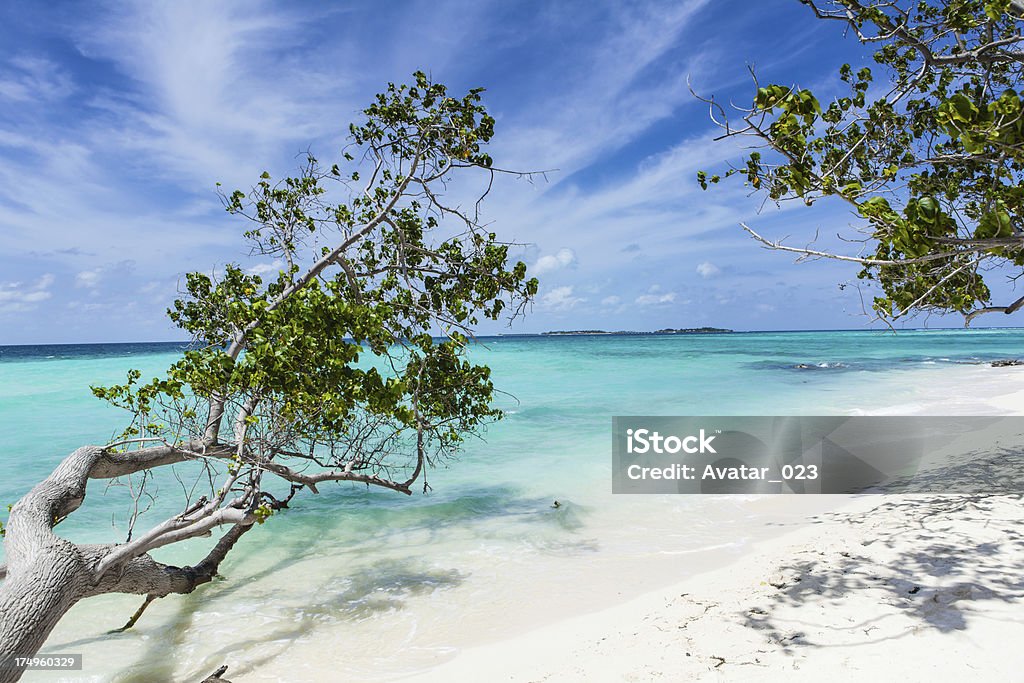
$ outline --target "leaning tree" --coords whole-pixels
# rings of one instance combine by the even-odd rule
[[[477,210],[497,171],[484,148],[492,136],[494,121],[480,102],[481,88],[455,99],[420,72],[411,87],[391,85],[364,111],[365,121],[350,127],[351,143],[337,164],[326,167],[310,156],[295,176],[276,180],[265,172],[250,191],[222,195],[229,213],[248,219],[246,235],[256,253],[281,263],[277,276],[266,279],[230,264],[213,276],[192,272],[168,315],[194,342],[161,378],[146,381],[134,370],[123,385],[92,389],[97,396],[128,411],[127,428],[111,444],[79,447],[12,507],[5,532],[6,566],[0,569],[0,682],[17,681],[22,672],[13,659],[35,654],[67,609],[84,598],[114,592],[146,595],[143,607],[158,597],[189,592],[212,579],[241,536],[289,503],[299,490],[313,493],[329,482],[353,482],[410,494],[429,465],[454,453],[464,438],[501,414],[493,405],[489,369],[466,360],[468,339],[479,320],[518,315],[538,289],[523,263],[510,264],[508,247],[482,224]],[[123,543],[79,544],[61,537],[54,528],[82,505],[91,481],[137,476],[180,463],[200,469],[204,495],[185,496],[176,514],[143,531],[134,527]],[[157,548],[216,533],[216,540],[191,566],[169,566],[150,556]],[[451,180],[477,175],[478,189],[465,208],[445,196]]]
[[[860,264],[859,277],[881,288],[872,305],[879,318],[890,321],[918,312],[958,312],[967,324],[978,315],[991,312],[1013,313],[1024,306],[1024,297],[995,306],[985,276],[995,273],[1018,279],[1024,272],[1024,101],[1024,37],[1021,33],[1024,0],[801,0],[819,19],[838,23],[863,44],[874,47],[874,60],[885,74],[882,80],[868,66],[855,71],[847,64],[838,71],[846,93],[824,103],[810,90],[788,85],[757,83],[751,106],[730,111],[708,98],[712,119],[725,130],[722,136],[752,139],[755,147],[743,161],[720,174],[697,173],[702,188],[734,175],[773,202],[798,201],[810,205],[826,197],[845,202],[859,221],[859,232],[840,234],[839,238],[860,246],[847,251],[792,245],[765,237],[743,224],[748,233],[768,248],[800,254],[800,259],[828,258]]]

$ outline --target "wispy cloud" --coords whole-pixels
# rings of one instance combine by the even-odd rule
[[[48,102],[69,96],[74,90],[72,80],[65,70],[48,59],[36,56],[20,55],[12,58],[5,64],[0,67],[0,98],[23,104],[30,101]]]
[[[146,3],[124,6],[125,12],[102,18],[79,44],[87,54],[113,61],[119,70],[134,81],[135,87],[128,97],[98,96],[94,105],[107,109],[119,126],[107,134],[118,135],[121,146],[140,151],[159,163],[155,170],[172,180],[195,180],[209,187],[216,181],[239,184],[253,177],[254,169],[280,161],[284,144],[291,143],[291,155],[338,126],[334,105],[346,94],[348,80],[340,69],[328,75],[315,68],[302,68],[301,59],[310,56],[310,66],[320,63],[309,54],[316,48],[302,42],[302,31],[319,18],[318,11],[289,11],[286,6],[226,1],[212,4],[190,0],[181,2]]]
[[[537,94],[527,112],[511,119],[515,127],[500,144],[499,153],[517,168],[534,168],[539,159],[544,159],[547,168],[556,168],[566,177],[597,158],[627,144],[655,122],[671,114],[680,103],[689,97],[685,82],[687,67],[667,57],[676,47],[679,35],[698,11],[709,4],[709,0],[690,0],[682,2],[657,2],[640,5],[610,4],[594,5],[608,12],[603,21],[593,19],[588,31],[578,33],[586,39],[573,44],[571,54],[560,59],[557,55],[544,73],[538,75]],[[554,12],[547,17],[561,26],[569,18]]]
[[[224,212],[213,184],[245,188],[265,169],[277,177],[292,170],[306,148],[327,160],[345,144],[348,123],[388,81],[401,82],[420,67],[459,93],[478,84],[497,123],[491,152],[498,165],[519,170],[558,169],[529,183],[509,177],[498,179],[483,209],[502,239],[528,244],[515,255],[559,287],[543,288],[528,328],[548,329],[547,318],[593,319],[595,326],[639,329],[667,323],[684,296],[731,303],[734,319],[705,321],[730,326],[759,313],[743,303],[743,293],[762,288],[776,296],[780,271],[808,293],[843,278],[829,265],[794,270],[785,258],[755,248],[736,226],[762,208],[738,182],[700,192],[693,175],[744,154],[734,141],[715,142],[704,108],[687,91],[686,76],[722,96],[749,95],[744,63],[782,54],[803,40],[765,27],[817,24],[804,8],[765,10],[700,0],[657,0],[636,4],[605,0],[529,5],[451,0],[430,4],[399,2],[373,6],[186,0],[52,9],[41,3],[0,29],[0,39],[11,38],[8,58],[0,63],[0,259],[4,311],[34,325],[32,334],[83,340],[99,321],[129,338],[170,338],[161,303],[174,296],[182,273],[234,260],[255,273],[271,273],[278,265],[251,260],[238,223]],[[766,234],[813,234],[815,228],[849,223],[848,214],[819,206],[781,221],[772,211],[756,218]],[[821,82],[823,69],[812,59],[789,60],[784,66],[806,82]],[[468,190],[457,182],[448,189],[456,204]],[[53,273],[57,280],[38,287],[40,273]],[[649,292],[638,284],[654,281],[666,288]],[[730,35],[727,49],[713,36]],[[128,259],[134,268],[113,269]],[[818,43],[806,54],[822,54]]]
[[[80,288],[94,290],[98,288],[105,280],[110,279],[123,283],[132,273],[135,267],[134,261],[125,260],[114,263],[105,265],[95,268],[78,272],[75,277],[75,285]]]
[[[41,276],[38,280],[27,284],[18,282],[0,283],[0,314],[22,312],[34,310],[39,303],[47,300],[52,297],[51,287],[55,281],[54,275],[48,273]]]

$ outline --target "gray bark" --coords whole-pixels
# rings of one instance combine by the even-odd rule
[[[12,508],[7,527],[5,546],[7,553],[7,576],[0,590],[0,683],[19,680],[22,672],[14,663],[14,657],[29,657],[36,653],[58,621],[83,595],[87,585],[85,559],[74,544],[58,537],[51,530],[55,522],[79,507],[85,495],[85,483],[88,473],[99,454],[99,448],[83,448],[74,452],[50,475]]]
[[[194,566],[174,567],[157,562],[146,554],[127,558],[98,576],[95,568],[121,545],[77,545],[56,535],[52,526],[83,504],[89,478],[106,478],[183,460],[187,457],[183,452],[163,447],[115,455],[91,446],[75,450],[53,472],[13,506],[8,520],[5,547],[7,554],[6,574],[0,587],[0,683],[13,683],[21,678],[23,670],[15,665],[14,658],[34,656],[58,622],[75,603],[87,597],[113,592],[128,593],[159,597],[174,593],[188,593],[214,578],[221,561],[234,544],[251,527],[252,519],[245,518],[232,526],[203,560]]]

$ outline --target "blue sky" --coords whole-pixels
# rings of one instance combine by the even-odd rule
[[[687,76],[698,91],[741,103],[751,98],[750,63],[762,81],[796,82],[828,94],[840,63],[866,64],[869,56],[837,26],[818,21],[796,0],[715,0],[542,2],[456,1],[422,2],[266,3],[216,2],[88,3],[5,3],[0,12],[0,344],[180,339],[164,314],[185,272],[232,261],[257,269],[268,264],[250,259],[240,233],[246,228],[222,210],[214,185],[248,188],[263,170],[288,174],[306,148],[329,162],[345,142],[348,123],[388,81],[405,81],[422,68],[456,92],[480,85],[498,124],[491,154],[501,167],[556,170],[543,181],[502,180],[488,200],[485,214],[501,237],[526,244],[519,254],[542,280],[540,295],[530,314],[511,329],[492,326],[482,332],[531,332],[568,328],[640,329],[708,325],[745,329],[857,328],[866,324],[858,291],[839,284],[854,281],[855,267],[834,263],[793,264],[791,257],[761,249],[737,227],[744,220],[767,235],[807,242],[818,228],[829,235],[856,221],[842,206],[764,208],[738,184],[703,194],[693,180],[697,169],[714,169],[742,153],[732,142],[717,143],[704,106],[688,93]],[[929,325],[958,325],[958,318],[931,318]]]

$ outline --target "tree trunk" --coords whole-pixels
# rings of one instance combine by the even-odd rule
[[[193,566],[178,567],[161,564],[146,554],[131,559],[97,576],[94,571],[100,561],[118,546],[113,544],[95,545],[77,545],[54,534],[51,527],[80,506],[85,496],[86,485],[95,466],[117,473],[104,459],[105,455],[98,447],[84,447],[73,452],[52,473],[13,506],[8,522],[5,543],[8,565],[0,589],[0,683],[13,683],[21,678],[25,668],[16,665],[15,658],[34,656],[43,645],[54,627],[73,605],[83,598],[113,592],[162,597],[172,593],[188,593],[215,577],[220,563],[240,537],[251,528],[251,520],[233,525],[200,562]],[[122,469],[135,468],[130,461]]]
[[[86,571],[82,557],[73,543],[55,538],[55,542],[37,552],[30,566],[10,570],[0,590],[0,679],[0,683],[12,683],[21,677],[24,668],[15,665],[15,657],[32,657],[37,653],[54,627],[64,615],[86,592]]]
[[[78,508],[84,498],[88,473],[101,451],[93,446],[75,450],[43,481],[12,507],[5,542],[8,563],[7,574],[0,590],[0,683],[16,682],[24,671],[14,663],[14,657],[30,657],[36,654],[58,621],[85,594],[87,571],[83,557],[77,546],[55,535],[51,529],[55,522]]]

